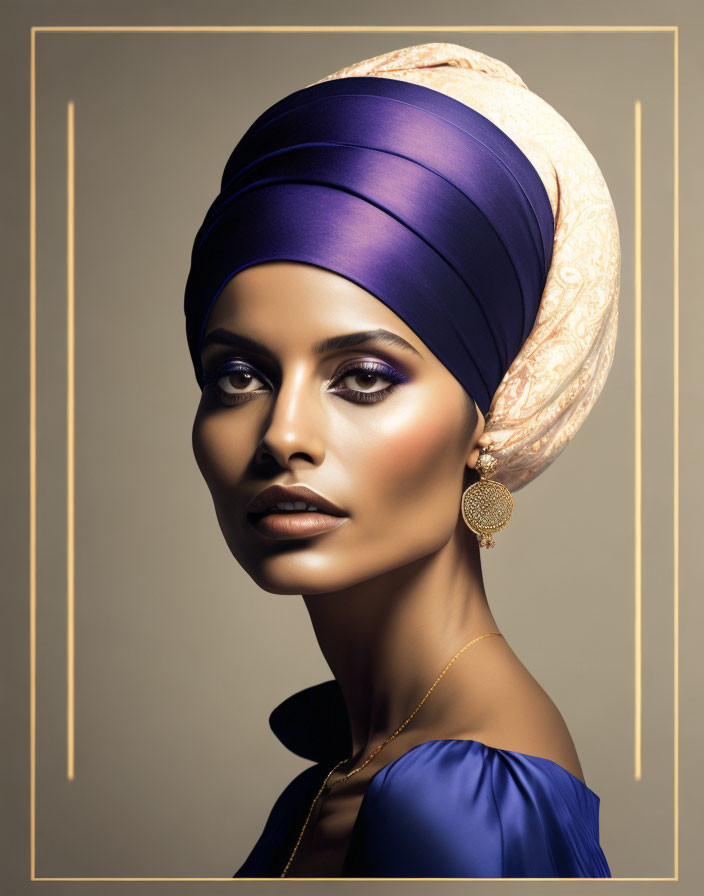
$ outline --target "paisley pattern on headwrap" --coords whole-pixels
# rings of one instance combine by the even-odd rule
[[[615,209],[601,171],[587,147],[566,120],[529,88],[507,64],[478,52],[450,43],[431,43],[404,48],[359,62],[320,80],[360,76],[391,78],[420,84],[458,99],[494,122],[521,148],[541,177],[556,218],[552,259],[534,326],[494,393],[486,420],[487,443],[498,464],[494,478],[514,492],[552,464],[585,420],[603,387],[613,359],[617,330],[620,277],[620,244]]]

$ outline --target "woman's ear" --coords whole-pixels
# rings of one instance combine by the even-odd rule
[[[488,435],[485,434],[485,417],[477,406],[473,401],[476,417],[476,424],[471,439],[471,449],[467,459],[467,466],[475,470],[481,448],[488,444],[490,440]]]

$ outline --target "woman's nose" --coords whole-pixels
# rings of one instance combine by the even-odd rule
[[[264,462],[273,459],[282,467],[289,467],[294,459],[301,459],[308,465],[319,465],[324,457],[324,425],[320,386],[303,368],[283,378],[265,427],[264,433],[257,451],[257,461]]]

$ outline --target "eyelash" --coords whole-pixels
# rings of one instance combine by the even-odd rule
[[[408,381],[408,377],[395,371],[389,366],[376,362],[362,361],[344,369],[331,382],[335,384],[358,372],[372,373],[392,381],[388,387],[371,392],[366,392],[348,389],[336,390],[332,393],[346,396],[356,396],[351,401],[358,404],[373,403],[383,400],[391,394],[399,384]],[[213,373],[203,370],[203,388],[214,386],[221,401],[225,404],[232,405],[248,401],[250,397],[260,394],[265,390],[261,388],[249,392],[229,393],[219,387],[218,381],[228,375],[241,372],[250,374],[266,383],[271,388],[270,381],[248,363],[240,361],[224,364]]]

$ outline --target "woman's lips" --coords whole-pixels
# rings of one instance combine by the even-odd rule
[[[257,531],[270,538],[279,539],[309,537],[336,528],[344,523],[349,518],[345,516],[334,516],[326,513],[301,511],[289,512],[284,511],[280,512],[273,511],[263,515],[248,514],[248,520]]]

